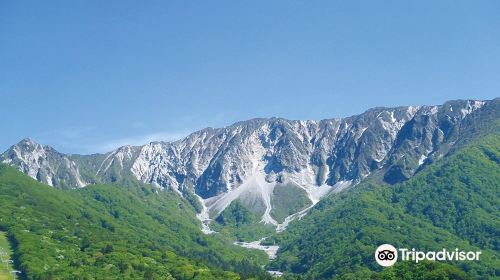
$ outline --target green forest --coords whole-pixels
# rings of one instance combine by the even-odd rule
[[[14,278],[14,269],[11,263],[12,259],[12,251],[8,240],[5,232],[0,232],[0,280],[13,280]]]
[[[408,181],[391,186],[379,184],[376,180],[369,181],[338,195],[328,197],[316,205],[309,214],[300,221],[292,223],[286,231],[274,237],[274,242],[280,245],[278,257],[268,268],[288,272],[287,278],[292,279],[464,279],[491,279],[500,277],[500,239],[500,134],[494,133],[461,149],[445,159],[431,166]],[[417,248],[421,250],[439,250],[443,248],[483,251],[480,261],[450,262],[397,263],[394,267],[384,269],[376,264],[373,255],[377,245],[388,243],[400,248]]]
[[[163,190],[128,179],[117,184],[88,186],[80,189],[64,190],[53,188],[36,181],[12,167],[0,164],[0,230],[3,234],[2,248],[7,248],[21,279],[272,279],[266,270],[284,271],[283,279],[494,279],[500,277],[499,251],[500,247],[500,134],[491,129],[489,135],[478,137],[454,150],[444,158],[431,164],[407,181],[392,185],[384,184],[376,175],[368,178],[358,185],[339,194],[329,196],[321,201],[304,217],[291,223],[285,232],[275,233],[274,228],[261,224],[258,216],[236,199],[211,224],[218,234],[206,235],[200,231],[200,223],[195,217],[197,205],[193,195],[182,198],[173,191]],[[391,268],[383,268],[376,263],[373,256],[376,246],[386,243],[402,248],[416,248],[420,250],[460,249],[466,251],[482,251],[481,261],[443,262],[399,262]],[[291,203],[280,205],[274,214],[283,217],[308,206],[304,194],[289,186],[282,186],[272,195],[290,198]],[[234,240],[254,241],[266,236],[265,245],[275,244],[280,246],[277,258],[270,262],[265,252],[243,248],[233,245]],[[0,270],[0,277],[8,277],[7,269]]]
[[[37,182],[11,167],[0,165],[0,231],[6,232],[14,251],[14,260],[24,279],[232,279],[269,278],[262,266],[268,257],[262,252],[244,249],[208,235],[202,234],[192,206],[176,194],[143,185],[139,187],[128,187],[109,185],[94,185],[78,190],[59,190]]]

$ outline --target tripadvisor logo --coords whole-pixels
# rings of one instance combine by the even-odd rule
[[[480,251],[461,251],[457,248],[454,250],[443,249],[439,251],[430,251],[424,252],[413,249],[401,248],[397,249],[393,246],[389,244],[383,244],[378,247],[375,252],[375,259],[378,264],[382,266],[387,267],[394,265],[398,259],[398,255],[400,256],[400,260],[405,261],[412,261],[416,263],[424,260],[439,261],[478,261],[482,252]]]
[[[382,266],[387,267],[394,265],[396,263],[398,255],[397,251],[395,247],[389,244],[383,244],[378,247],[375,252],[375,259],[378,264]]]

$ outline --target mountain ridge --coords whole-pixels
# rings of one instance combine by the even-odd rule
[[[222,128],[205,128],[173,142],[153,142],[140,146],[124,146],[104,154],[81,155],[63,154],[48,146],[43,146],[30,140],[23,140],[0,155],[0,161],[12,165],[37,180],[59,188],[72,188],[99,183],[112,183],[132,177],[142,182],[173,190],[183,196],[193,196],[202,203],[203,216],[206,221],[218,215],[234,200],[241,200],[262,217],[262,222],[280,226],[270,213],[273,208],[271,197],[275,186],[281,184],[290,184],[299,190],[305,191],[313,205],[327,193],[338,191],[355,184],[374,173],[382,173],[383,182],[392,184],[406,180],[423,168],[427,164],[444,156],[466,132],[485,120],[481,111],[492,111],[493,119],[498,119],[499,98],[487,101],[469,100],[454,100],[435,106],[418,106],[380,107],[370,109],[361,114],[343,118],[304,121],[279,118],[259,118],[238,122]]]

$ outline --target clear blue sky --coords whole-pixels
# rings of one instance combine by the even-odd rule
[[[219,127],[250,118],[275,116],[296,119],[319,119],[346,116],[359,113],[371,107],[419,104],[438,104],[451,99],[489,99],[500,96],[500,1],[175,1],[32,1],[4,0],[0,4],[0,150],[4,150],[26,136],[64,152],[77,153],[103,152],[124,144],[140,144],[153,140],[173,140],[205,126]]]

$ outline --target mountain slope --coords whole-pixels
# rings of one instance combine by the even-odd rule
[[[427,165],[444,156],[483,123],[499,118],[500,98],[489,101],[460,100],[448,102],[439,106],[411,106],[392,108],[373,108],[362,114],[346,118],[317,121],[297,121],[275,118],[250,120],[219,129],[208,128],[194,133],[176,142],[156,142],[138,147],[122,147],[106,154],[85,156],[60,154],[51,148],[26,141],[17,144],[0,156],[0,160],[13,166],[42,182],[65,188],[72,188],[93,183],[114,183],[134,179],[163,188],[171,189],[186,197],[190,197],[193,204],[203,203],[198,209],[207,209],[200,217],[215,218],[234,201],[239,199],[246,206],[260,216],[260,221],[282,228],[283,213],[290,214],[288,210],[276,209],[287,203],[272,195],[277,184],[294,185],[306,192],[308,201],[303,204],[316,204],[326,193],[339,192],[375,173],[381,173],[383,181],[393,184],[407,180]]]
[[[444,267],[442,262],[431,268],[458,279],[483,278],[494,278],[500,276],[499,263],[500,250],[498,236],[500,236],[500,127],[497,119],[496,123],[490,124],[491,132],[457,151],[446,159],[431,166],[426,170],[406,182],[391,186],[365,183],[340,195],[330,197],[320,202],[303,220],[291,224],[287,230],[277,236],[275,241],[280,244],[279,256],[269,267],[297,274],[304,274],[314,279],[328,279],[334,276],[356,279],[373,277],[382,279],[399,278],[411,279],[408,274],[424,280],[422,273],[426,270],[425,265],[417,266],[411,263],[397,264],[395,268],[383,270],[374,262],[373,253],[378,245],[387,243],[404,248],[416,248],[420,250],[439,250],[443,248],[483,251],[481,262],[463,262],[449,263],[456,268]],[[412,274],[412,270],[419,271],[420,275]],[[372,273],[381,272],[379,276]]]
[[[110,279],[159,279],[238,279],[242,277],[256,276],[264,279],[267,275],[260,267],[261,261],[266,258],[263,253],[246,250],[203,234],[199,229],[194,210],[190,206],[188,202],[169,192],[160,192],[154,188],[138,184],[131,188],[107,185],[94,185],[79,190],[63,191],[41,184],[12,168],[0,163],[0,231],[6,231],[13,245],[16,265],[26,279],[83,279],[87,278]]]
[[[0,156],[1,161],[10,165],[15,166],[21,171],[33,178],[48,185],[64,189],[84,187],[88,184],[82,177],[80,173],[77,164],[68,156],[60,153],[49,146],[43,146],[30,139],[24,139]]]
[[[12,258],[12,251],[10,247],[10,245],[4,232],[0,231],[0,260],[2,261],[2,265],[0,265],[0,280],[15,280],[14,275],[11,273],[14,269],[11,264]]]
[[[360,115],[342,119],[315,121],[293,121],[281,119],[255,119],[219,129],[208,128],[173,143],[157,142],[137,147],[126,146],[105,154],[85,155],[66,155],[27,139],[20,142],[0,156],[0,160],[24,172],[26,176],[10,167],[0,165],[0,231],[7,231],[15,251],[16,264],[29,279],[50,278],[83,278],[101,274],[103,278],[137,278],[174,277],[178,279],[200,279],[269,277],[259,266],[266,263],[264,254],[235,247],[231,238],[249,242],[282,231],[264,242],[268,245],[275,241],[281,247],[277,256],[268,269],[285,271],[292,277],[319,279],[341,276],[347,278],[404,278],[412,274],[424,279],[442,275],[459,279],[500,276],[498,259],[499,213],[498,207],[500,98],[489,101],[451,101],[439,106],[374,108]],[[423,249],[457,248],[484,251],[481,263],[398,264],[392,269],[381,270],[373,261],[373,250],[380,243]],[[211,227],[222,234],[202,235],[196,217],[202,221],[215,220]],[[301,220],[283,232],[288,223],[297,218]],[[32,180],[27,176],[56,187],[52,188]],[[203,232],[212,232],[204,222]]]

